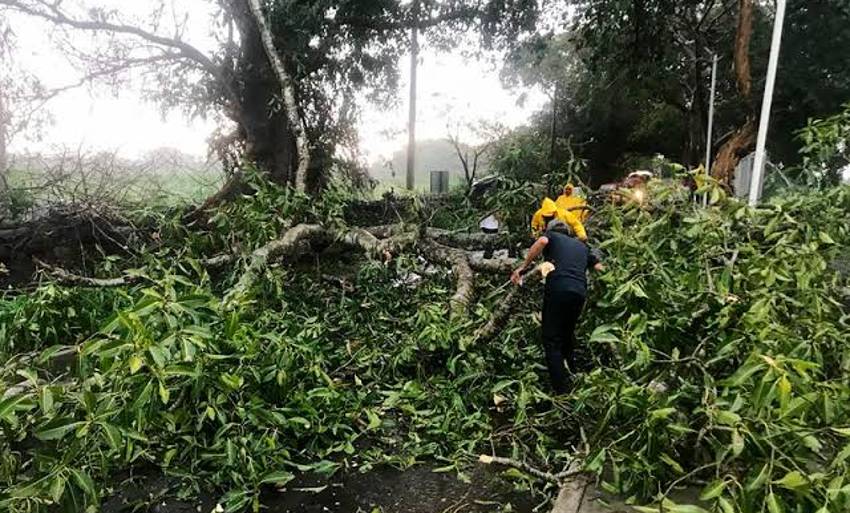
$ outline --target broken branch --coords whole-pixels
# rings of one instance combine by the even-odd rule
[[[121,277],[113,278],[97,278],[87,277],[71,273],[61,268],[49,264],[37,258],[33,257],[33,261],[40,267],[44,269],[53,279],[63,284],[76,286],[97,287],[118,287],[128,285],[138,281],[138,277],[126,275]]]

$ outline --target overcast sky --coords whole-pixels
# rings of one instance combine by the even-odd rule
[[[211,120],[188,119],[177,111],[162,117],[157,106],[141,101],[141,84],[137,83],[121,89],[117,96],[104,88],[81,87],[64,93],[47,104],[55,123],[48,128],[40,141],[18,139],[12,142],[11,151],[48,151],[60,145],[116,150],[129,158],[152,148],[171,145],[191,154],[206,154],[206,141],[215,126]],[[466,120],[498,121],[509,126],[516,126],[525,122],[531,113],[543,106],[546,97],[539,91],[510,91],[502,88],[497,70],[491,63],[465,60],[458,54],[440,54],[426,50],[421,55],[417,133],[419,139],[446,137],[446,124]],[[10,20],[17,36],[18,60],[35,73],[51,88],[75,82],[79,76],[62,54],[52,46],[44,35],[56,29],[48,24],[25,17],[16,17]],[[406,143],[407,99],[409,62],[402,60],[403,79],[397,107],[383,111],[373,106],[365,105],[359,129],[363,154],[372,161],[387,156]],[[207,32],[210,1],[202,0],[174,0],[177,12],[191,12],[187,41],[202,49],[215,44]],[[130,2],[118,0],[85,0],[82,5],[101,5],[117,8],[123,12],[144,11],[146,2]],[[88,36],[80,36],[81,45]]]

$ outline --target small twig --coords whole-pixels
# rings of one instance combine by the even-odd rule
[[[548,472],[542,471],[524,462],[508,458],[493,456],[483,454],[478,457],[480,462],[488,465],[493,464],[514,468],[527,473],[542,480],[553,484],[560,485],[561,481],[556,475]]]

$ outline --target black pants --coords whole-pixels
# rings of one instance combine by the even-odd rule
[[[568,385],[568,378],[564,365],[565,358],[571,371],[575,372],[575,360],[574,356],[575,342],[575,329],[583,308],[585,300],[584,296],[575,292],[552,290],[546,289],[544,296],[544,301],[542,317],[542,338],[546,358],[546,362],[554,390],[557,394],[566,393]]]

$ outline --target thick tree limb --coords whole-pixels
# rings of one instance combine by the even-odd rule
[[[274,45],[273,37],[262,11],[260,0],[248,0],[253,15],[256,21],[266,53],[280,85],[290,127],[295,135],[298,149],[298,164],[295,179],[296,190],[305,191],[307,172],[310,165],[310,156],[309,145],[304,124],[298,109],[294,83]]]
[[[453,255],[454,263],[452,267],[452,271],[456,278],[457,286],[456,291],[450,300],[452,315],[461,316],[465,314],[472,300],[474,292],[474,274],[470,266],[468,261],[464,255]]]
[[[364,229],[343,230],[336,232],[316,224],[300,224],[290,229],[279,238],[254,251],[249,258],[249,263],[239,281],[227,294],[224,300],[226,306],[230,306],[247,295],[265,268],[272,263],[286,256],[296,255],[303,252],[305,244],[309,247],[309,243],[329,243],[334,241],[361,248],[371,257],[387,259],[397,252],[411,245],[415,240],[411,234],[403,234],[386,239],[379,239]]]
[[[521,295],[521,287],[514,287],[498,305],[488,322],[475,333],[473,340],[486,342],[491,340],[503,330],[509,321],[511,316],[516,308]],[[524,276],[524,286],[536,283],[541,280],[541,274],[536,270]]]
[[[456,291],[451,300],[451,310],[453,315],[460,315],[466,312],[473,296],[474,290],[474,274],[470,266],[467,253],[461,250],[445,246],[426,238],[420,244],[423,256],[427,259],[440,264],[451,266],[456,280]]]
[[[227,294],[224,299],[225,306],[230,306],[247,295],[249,291],[265,268],[271,263],[285,256],[296,253],[300,243],[311,238],[323,236],[325,230],[321,225],[307,224],[300,224],[288,230],[282,237],[271,242],[254,251],[251,255],[249,263],[239,281]]]
[[[540,470],[524,462],[508,458],[493,456],[482,454],[479,458],[480,462],[488,465],[493,464],[514,468],[542,480],[559,486],[559,493],[553,505],[552,513],[578,513],[581,508],[586,490],[590,482],[584,471],[582,471],[578,462],[573,462],[566,471],[555,474]]]
[[[732,181],[734,177],[735,171],[741,159],[749,153],[755,145],[757,134],[755,120],[753,117],[749,117],[741,128],[738,129],[734,134],[719,150],[712,168],[712,176],[722,183],[728,186]]]
[[[223,254],[201,260],[201,264],[205,267],[215,269],[223,266],[233,262],[239,258],[234,254]]]
[[[739,13],[735,44],[734,56],[736,79],[739,92],[744,99],[749,100],[751,96],[752,84],[750,61],[749,53],[753,30],[753,11],[754,9],[753,0],[739,0]]]
[[[496,249],[509,247],[511,241],[506,233],[493,234],[481,233],[462,233],[446,230],[434,228],[426,228],[426,235],[440,243],[446,245],[471,250]]]
[[[481,255],[469,254],[469,263],[473,270],[480,272],[484,272],[492,274],[500,274],[509,275],[517,265],[517,260],[510,258],[500,258],[486,259]]]
[[[553,505],[552,513],[580,513],[583,504],[586,491],[590,483],[590,479],[585,475],[577,475],[573,478],[567,479],[561,486],[559,493]]]
[[[378,259],[390,260],[391,254],[382,241],[363,228],[355,228],[345,233],[340,237],[340,241],[348,244],[362,248],[369,255]]]

